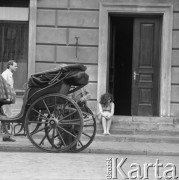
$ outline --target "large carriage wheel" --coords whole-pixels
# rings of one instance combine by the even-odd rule
[[[67,151],[73,147],[81,136],[83,125],[83,117],[80,109],[78,105],[72,100],[65,95],[57,94],[48,94],[50,95],[43,96],[34,101],[29,108],[26,117],[25,128],[26,126],[27,135],[30,141],[38,148],[44,151],[49,152],[62,152]]]
[[[80,109],[82,110],[83,118],[83,130],[80,138],[77,142],[76,146],[72,146],[74,147],[68,151],[72,152],[79,152],[87,148],[93,141],[95,137],[96,133],[96,122],[93,112],[85,105]]]

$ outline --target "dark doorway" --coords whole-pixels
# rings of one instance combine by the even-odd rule
[[[118,115],[131,115],[131,98],[132,76],[132,60],[133,38],[133,21],[134,21],[132,17],[121,17],[111,16],[110,19],[110,39],[109,70],[109,92],[113,94],[114,98],[115,106],[115,114]]]
[[[110,24],[109,45],[109,52],[108,65],[109,69],[108,80],[108,91],[113,94],[114,98],[115,106],[115,115],[125,115],[132,116],[130,115],[143,116],[159,116],[159,110],[160,70],[160,52],[161,30],[161,17],[153,16],[127,16],[111,15],[109,19]]]

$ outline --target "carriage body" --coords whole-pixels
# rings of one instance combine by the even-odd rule
[[[48,152],[63,152],[65,151],[78,152],[86,148],[93,141],[96,131],[96,124],[95,119],[92,113],[88,107],[86,108],[90,111],[85,112],[81,109],[75,101],[67,96],[80,88],[81,88],[87,84],[89,76],[86,73],[86,67],[80,64],[75,64],[40,73],[32,75],[28,82],[28,87],[25,92],[23,100],[23,105],[20,113],[18,116],[11,118],[6,117],[2,115],[0,117],[1,122],[12,123],[16,123],[21,126],[19,133],[13,133],[16,135],[20,134],[21,130],[24,128],[26,134],[33,145],[42,150]],[[81,137],[85,135],[85,137]]]

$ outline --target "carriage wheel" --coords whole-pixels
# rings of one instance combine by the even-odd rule
[[[85,106],[81,108],[83,116],[83,129],[82,134],[80,138],[77,142],[76,146],[74,146],[68,151],[71,152],[79,152],[85,149],[91,144],[94,139],[96,132],[96,121],[93,113],[85,104]]]
[[[10,122],[3,122],[2,125],[2,129],[4,133],[11,136],[11,135],[16,136],[21,135],[25,135],[24,123]],[[23,130],[23,134],[19,132],[22,132]]]
[[[73,147],[81,136],[83,125],[83,117],[80,109],[78,105],[72,100],[65,95],[57,94],[48,94],[50,95],[43,96],[34,101],[29,108],[26,117],[25,128],[26,126],[27,135],[29,139],[32,143],[34,145],[41,150],[48,152],[62,152],[67,151]]]
[[[13,123],[9,122],[3,122],[2,125],[2,129],[4,133],[9,135],[13,135],[14,128],[13,127]]]

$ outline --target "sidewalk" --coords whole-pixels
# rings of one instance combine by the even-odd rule
[[[176,137],[173,141],[168,138],[169,143],[163,142],[158,140],[158,142],[155,140],[153,143],[147,142],[147,135],[146,138],[146,142],[142,142],[142,140],[137,140],[140,142],[121,142],[121,139],[115,137],[111,135],[111,137],[107,137],[105,138],[98,134],[97,133],[96,138],[93,142],[88,148],[81,152],[82,153],[89,153],[110,154],[115,154],[136,155],[155,155],[160,156],[158,155],[169,156],[179,156],[179,144],[175,142],[174,144],[174,140],[177,141],[178,139],[176,135],[176,134],[171,136]],[[2,151],[15,152],[42,152],[34,146],[31,143],[27,137],[21,136],[15,136],[16,142],[2,142],[2,138],[0,134],[0,152]],[[18,113],[22,104],[22,98],[18,97],[15,105],[14,106],[14,114]],[[160,139],[161,138],[157,136],[156,138]],[[123,135],[126,137],[127,139],[127,135]],[[132,137],[135,138],[135,136]]]
[[[88,148],[81,152],[82,153],[89,153],[110,154],[115,154],[136,155],[148,155],[167,156],[179,156],[179,146],[178,144],[158,143],[150,143],[130,142],[111,142],[107,141],[103,142],[99,141],[93,141],[93,142]],[[20,136],[15,137],[16,141],[17,142],[2,142],[1,137],[0,135],[0,152],[42,152],[34,146],[31,143],[27,137],[18,137]]]

